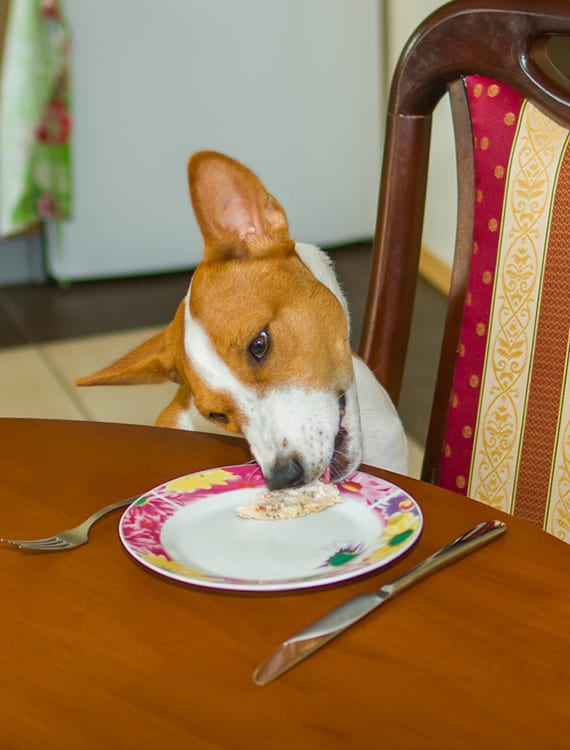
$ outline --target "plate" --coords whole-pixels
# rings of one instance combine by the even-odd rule
[[[184,476],[167,482],[147,492],[128,507],[119,524],[120,538],[128,553],[140,563],[158,574],[180,582],[211,588],[244,591],[280,591],[310,588],[345,581],[384,567],[410,549],[418,541],[423,523],[421,509],[413,498],[398,486],[368,473],[357,471],[338,485],[343,502],[318,513],[289,520],[247,520],[237,516],[237,506],[254,502],[254,498],[266,488],[261,470],[253,463],[212,469]]]

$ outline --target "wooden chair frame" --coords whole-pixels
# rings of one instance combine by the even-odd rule
[[[473,143],[463,77],[473,73],[503,81],[565,127],[570,129],[570,82],[551,61],[547,43],[552,36],[570,36],[570,5],[567,0],[454,0],[427,18],[416,30],[403,51],[393,77],[389,99],[382,175],[369,290],[360,348],[360,353],[397,404],[399,398],[412,319],[421,244],[427,178],[432,114],[438,102],[449,91],[455,128],[458,175],[458,202],[456,240],[453,269],[437,379],[425,451],[422,479],[437,483],[444,433],[472,252],[474,189]]]

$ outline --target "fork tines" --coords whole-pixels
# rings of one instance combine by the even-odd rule
[[[20,549],[46,550],[47,551],[60,548],[62,549],[66,547],[71,546],[69,542],[59,537],[48,537],[48,538],[29,540],[24,540],[0,539],[0,542],[18,547]]]

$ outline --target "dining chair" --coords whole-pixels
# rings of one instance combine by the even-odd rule
[[[360,353],[398,404],[412,318],[421,244],[432,116],[436,103],[449,94],[454,127],[458,193],[456,239],[439,364],[425,448],[422,478],[520,516],[570,543],[570,146],[570,82],[552,60],[553,38],[570,35],[570,3],[566,0],[456,0],[438,9],[417,28],[402,52],[391,83],[377,223]]]

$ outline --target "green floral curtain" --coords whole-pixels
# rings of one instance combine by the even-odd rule
[[[60,0],[11,0],[7,16],[0,84],[0,237],[23,231],[46,219],[68,219],[72,208],[70,85],[69,77],[70,37]]]

